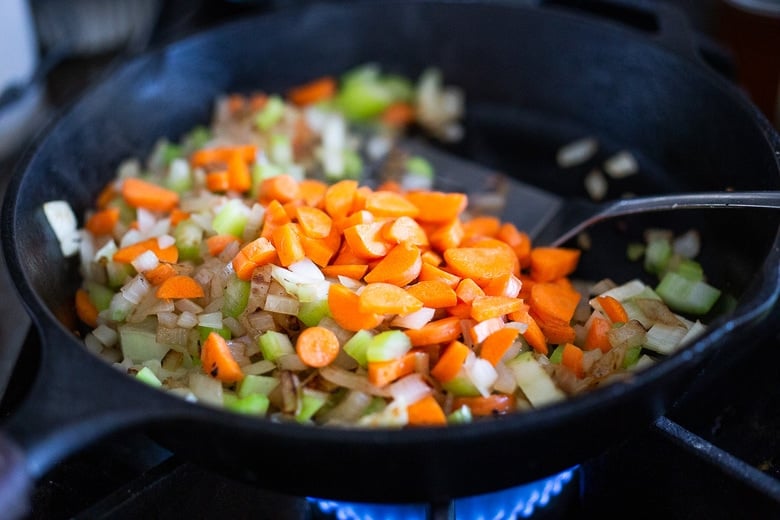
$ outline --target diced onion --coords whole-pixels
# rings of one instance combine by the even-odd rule
[[[106,347],[110,347],[114,346],[117,342],[118,338],[118,334],[114,329],[103,324],[102,324],[92,331],[92,334],[99,340],[102,345]]]
[[[269,360],[262,360],[255,363],[250,364],[242,367],[242,372],[247,375],[261,375],[272,371],[276,368],[276,364]]]
[[[604,164],[604,169],[607,174],[614,179],[621,179],[637,173],[639,169],[638,164],[634,156],[628,151],[621,151],[609,158]]]
[[[292,297],[269,294],[266,298],[265,307],[265,311],[276,313],[295,316],[298,314],[300,305],[298,300]]]
[[[189,387],[192,392],[200,402],[217,406],[222,406],[223,402],[223,390],[222,383],[218,380],[202,374],[196,373],[190,373],[189,378]]]
[[[556,154],[556,161],[559,167],[566,168],[576,166],[585,162],[592,158],[598,150],[598,141],[592,137],[586,137],[574,141],[561,147]]]
[[[138,304],[150,289],[150,284],[143,276],[137,275],[121,288],[120,290],[125,299],[135,304]]]
[[[72,256],[79,252],[79,234],[77,230],[77,219],[70,206],[66,201],[61,200],[57,201],[50,201],[43,204],[43,210],[48,222],[52,229],[59,243],[62,254],[66,257]]]
[[[420,374],[413,373],[404,377],[389,385],[389,392],[394,399],[403,400],[409,405],[413,404],[426,396],[431,394],[432,390],[423,379]]]
[[[102,342],[92,333],[88,333],[84,339],[84,343],[87,349],[91,352],[95,354],[100,354],[104,346]]]
[[[193,313],[188,311],[183,311],[179,316],[175,324],[180,327],[190,329],[198,325],[198,320],[197,316]]]
[[[604,199],[607,194],[609,186],[607,180],[599,169],[593,169],[584,177],[584,187],[590,198],[595,201],[600,201]]]
[[[484,397],[490,395],[492,387],[498,377],[496,370],[488,361],[477,357],[473,362],[464,364],[465,369],[468,376],[472,383]]]
[[[219,312],[215,312],[200,314],[198,317],[198,322],[199,326],[214,329],[221,329],[223,326],[222,315],[221,311]]]
[[[137,272],[142,273],[153,269],[159,265],[159,260],[156,254],[152,250],[147,250],[139,255],[134,259],[132,260],[131,264]]]
[[[686,258],[691,259],[695,258],[700,253],[701,241],[700,234],[695,230],[690,230],[674,239],[672,246],[674,252]]]
[[[396,327],[417,330],[421,328],[432,320],[435,313],[435,309],[426,307],[424,307],[412,313],[402,316],[396,316],[390,324]]]
[[[320,376],[326,380],[332,383],[345,388],[357,390],[373,395],[384,397],[390,397],[389,389],[377,387],[369,382],[367,376],[363,374],[359,374],[331,366],[327,366],[320,369]]]

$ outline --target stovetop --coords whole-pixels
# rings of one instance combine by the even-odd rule
[[[556,491],[549,504],[534,509],[538,518],[589,518],[597,516],[643,518],[689,518],[780,517],[780,384],[780,332],[768,332],[766,340],[731,367],[726,374],[683,397],[667,415],[629,439],[617,440],[609,451],[573,470],[566,486]],[[117,435],[94,445],[56,466],[38,482],[34,491],[30,519],[74,518],[202,518],[243,517],[290,519],[360,518],[335,507],[323,511],[315,500],[278,494],[198,467],[181,460],[141,432]],[[167,1],[151,43],[160,44],[224,20],[272,7],[275,2],[239,3],[197,1]],[[117,53],[65,61],[49,75],[48,98],[52,113],[66,105],[117,58]],[[24,343],[37,341],[34,334],[28,334],[29,320],[13,297],[0,297],[0,396]],[[465,507],[458,503],[424,504],[411,516],[392,516],[396,518],[464,518]],[[0,190],[2,194],[15,157],[0,162]],[[13,294],[0,254],[0,293]],[[8,397],[24,386],[24,382],[8,382]],[[486,518],[511,518],[495,515]]]

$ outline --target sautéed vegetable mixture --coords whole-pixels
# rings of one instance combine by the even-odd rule
[[[79,319],[90,328],[85,345],[133,377],[187,399],[239,413],[312,424],[391,427],[455,424],[542,406],[625,376],[675,350],[704,327],[681,316],[706,313],[720,293],[706,283],[689,247],[677,252],[675,237],[655,235],[647,244],[632,244],[630,253],[663,278],[657,290],[637,280],[619,286],[607,280],[588,287],[571,281],[580,253],[576,249],[535,247],[523,231],[492,216],[470,215],[467,194],[434,191],[434,173],[424,158],[392,156],[393,142],[411,125],[443,140],[459,138],[463,96],[457,89],[443,86],[438,71],[428,69],[415,83],[367,64],[338,79],[323,77],[279,95],[230,95],[217,101],[212,127],[195,129],[177,143],[162,140],[145,163],[133,158],[119,166],[117,178],[102,191],[77,240],[84,280],[75,297]],[[366,173],[367,165],[392,157],[397,175],[379,182]]]

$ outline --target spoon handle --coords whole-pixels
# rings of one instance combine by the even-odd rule
[[[617,200],[606,204],[593,207],[579,215],[571,226],[550,244],[556,246],[566,242],[587,228],[605,219],[634,214],[701,208],[717,209],[740,208],[780,209],[780,191],[740,191],[738,192],[711,192],[689,193],[631,198]]]

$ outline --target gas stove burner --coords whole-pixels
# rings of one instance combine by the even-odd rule
[[[454,500],[454,519],[459,520],[513,520],[523,518],[531,518],[534,512],[548,505],[571,483],[580,468],[576,466],[560,473],[534,482],[495,492],[462,498]],[[430,513],[427,504],[374,504],[343,502],[314,498],[307,499],[325,518],[333,518],[339,520],[421,520],[429,517]]]

